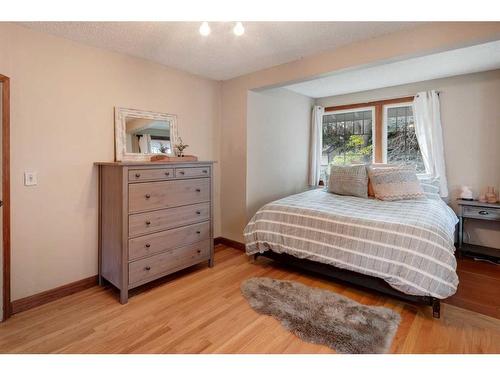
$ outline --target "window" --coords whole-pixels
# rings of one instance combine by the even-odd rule
[[[416,137],[412,105],[413,97],[403,98],[325,108],[323,119],[323,136],[321,170],[321,180],[326,181],[330,165],[336,165],[367,163],[372,162],[415,165],[417,173],[426,173]]]
[[[361,109],[342,111],[337,111],[326,113],[323,117],[323,136],[321,171],[322,179],[325,180],[330,165],[337,165],[367,163],[372,161],[372,143],[373,109],[367,108]]]
[[[171,147],[170,140],[165,137],[155,136],[151,136],[150,149],[150,153],[170,153],[171,151]]]
[[[413,111],[411,103],[406,104],[388,105],[384,106],[384,127],[386,134],[386,140],[384,153],[386,162],[392,164],[404,164],[415,165],[417,173],[425,173],[425,168],[416,137],[414,122]]]

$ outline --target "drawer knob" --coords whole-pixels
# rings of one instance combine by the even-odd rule
[[[137,178],[141,177],[140,176],[140,173],[136,173],[135,176]]]
[[[146,243],[145,246],[146,248],[150,248],[151,245],[148,243]]]
[[[209,172],[206,170],[201,171],[206,174],[207,173]]]
[[[146,266],[145,269],[147,271],[151,270],[151,267],[150,266]]]
[[[197,252],[198,254],[201,253],[201,250],[198,249]]]
[[[186,173],[183,171],[179,171],[180,174],[183,175]]]
[[[196,231],[197,234],[201,234],[201,231]]]
[[[488,211],[482,210],[478,212],[480,215],[487,215],[490,213]]]
[[[146,194],[145,197],[147,199],[148,199],[152,196],[150,194]]]
[[[196,191],[197,192],[201,192],[201,189],[197,188]]]
[[[196,214],[200,215],[201,213],[201,211],[196,211]]]
[[[165,172],[165,175],[168,176],[170,175],[170,172]]]
[[[150,225],[151,223],[152,222],[148,220],[144,223],[146,223],[146,225]]]

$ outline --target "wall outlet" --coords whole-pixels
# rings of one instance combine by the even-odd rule
[[[35,172],[25,172],[24,175],[24,185],[27,186],[33,186],[37,185],[38,181],[37,180],[37,173]]]

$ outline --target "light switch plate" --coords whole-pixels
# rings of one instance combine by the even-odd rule
[[[33,186],[37,185],[37,173],[35,172],[25,172],[24,175],[24,185],[27,186]]]

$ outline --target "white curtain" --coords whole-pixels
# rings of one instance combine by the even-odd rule
[[[308,182],[310,186],[318,185],[320,178],[320,171],[322,148],[322,120],[324,112],[324,108],[320,106],[314,106],[312,112],[311,128],[310,135],[310,156],[309,177]]]
[[[140,137],[139,142],[140,152],[143,153],[151,153],[151,136],[148,134],[144,134]]]
[[[415,96],[413,104],[415,127],[416,135],[420,149],[427,174],[435,178],[439,178],[440,184],[440,196],[444,198],[448,197],[448,190],[444,154],[444,149],[440,113],[439,94],[434,90],[431,91],[421,92]]]

